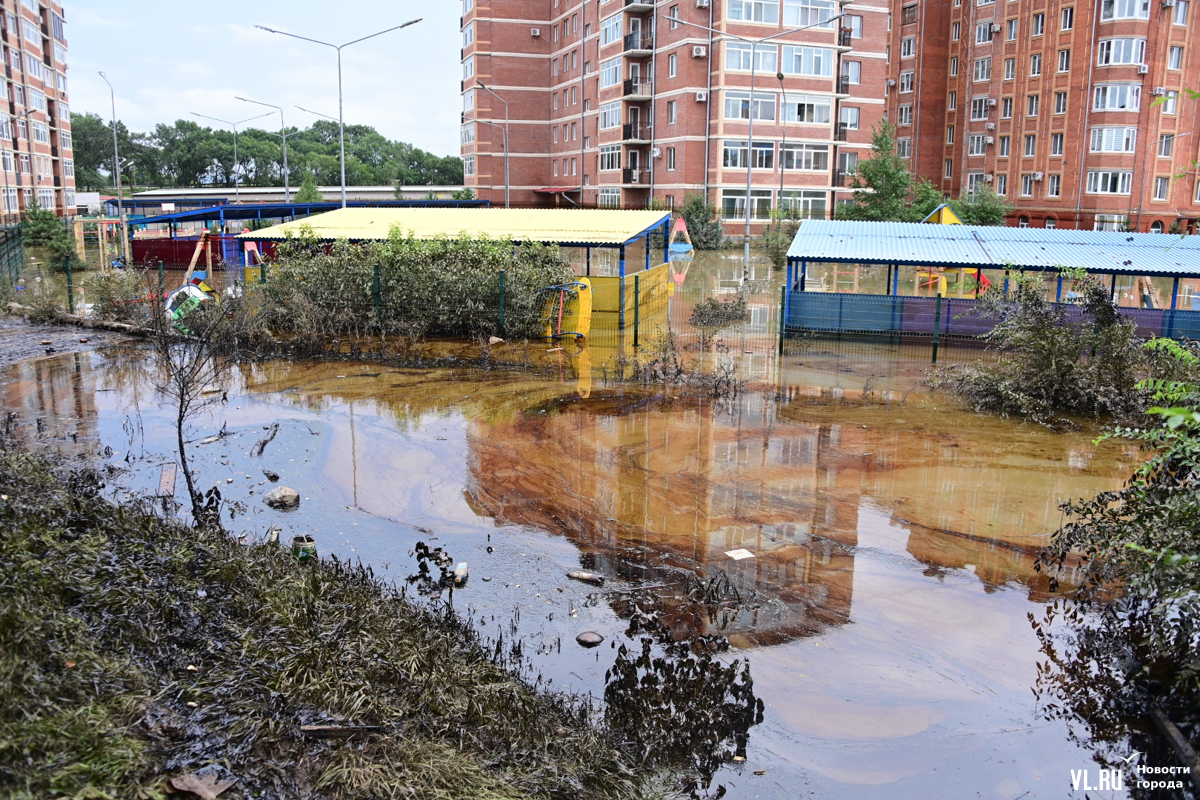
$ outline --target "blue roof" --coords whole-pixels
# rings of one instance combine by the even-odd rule
[[[962,268],[985,268],[1047,270],[1063,267],[1082,268],[1089,272],[1200,278],[1200,236],[1059,229],[828,220],[803,220],[788,252],[788,259],[811,261],[910,264]]]
[[[254,203],[223,205],[212,205],[149,217],[141,217],[129,220],[131,225],[142,225],[251,219],[286,220],[290,218],[305,217],[341,208],[341,203],[335,200],[311,203]],[[369,207],[406,208],[417,207],[440,208],[472,208],[489,206],[491,202],[484,200],[418,200],[363,201],[353,201],[346,203],[347,207]]]

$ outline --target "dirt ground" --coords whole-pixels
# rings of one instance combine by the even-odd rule
[[[70,324],[41,324],[31,323],[20,316],[0,315],[0,366],[5,366],[16,362],[59,353],[80,352],[90,351],[104,345],[128,340],[132,338],[120,333],[93,330]],[[0,373],[0,385],[6,380]]]

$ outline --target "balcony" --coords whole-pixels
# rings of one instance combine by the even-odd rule
[[[59,157],[59,149],[57,145],[51,145],[51,153],[52,157]]]
[[[832,174],[832,178],[831,182],[833,187],[845,187],[846,183],[846,174],[844,170],[839,169],[835,169]]]
[[[625,0],[624,7],[626,10],[636,12],[648,12],[653,10],[654,6],[653,0]]]
[[[625,168],[622,171],[622,184],[636,186],[649,184],[650,174],[648,170],[641,170]]]
[[[637,123],[625,123],[622,128],[622,141],[645,142],[650,141],[651,137],[651,126]]]
[[[838,46],[844,48],[852,48],[853,28],[841,28],[839,32],[838,42]]]
[[[62,183],[61,184],[61,179],[58,175],[54,176],[54,183],[55,187],[61,187]]]
[[[651,99],[653,94],[652,87],[652,81],[644,78],[631,78],[624,80],[623,86],[623,94],[626,99]]]
[[[836,90],[836,94],[849,95],[850,93],[850,87],[851,85],[849,76],[844,75],[837,77]]]
[[[654,48],[654,38],[652,33],[639,31],[625,35],[624,40],[624,51],[626,54],[639,55],[648,55],[652,53]]]
[[[843,142],[847,142],[848,130],[848,124],[840,122],[836,124],[834,137],[836,141]]]

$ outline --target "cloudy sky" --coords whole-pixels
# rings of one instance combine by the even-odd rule
[[[419,24],[343,49],[343,83],[346,123],[369,124],[390,139],[406,141],[438,155],[458,155],[459,82],[460,78],[458,23],[461,5],[457,0],[422,2],[415,0],[258,0],[64,0],[67,21],[69,98],[72,112],[96,112],[106,119],[110,118],[110,94],[98,71],[105,71],[115,90],[117,116],[135,131],[151,130],[156,123],[185,118],[216,126],[191,115],[191,111],[236,122],[271,110],[235,100],[238,95],[282,106],[289,126],[306,127],[318,118],[296,109],[297,105],[337,117],[337,63],[334,49],[257,30],[257,24],[339,45],[416,18],[424,18]],[[278,112],[252,125],[278,128]]]

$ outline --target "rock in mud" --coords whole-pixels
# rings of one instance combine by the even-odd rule
[[[592,648],[598,646],[604,641],[604,636],[594,631],[585,631],[576,636],[576,640],[580,645],[586,648]]]
[[[285,486],[280,486],[267,493],[264,497],[264,502],[271,507],[282,510],[289,510],[297,508],[300,503],[300,494],[295,490]]]
[[[567,577],[583,582],[595,585],[603,585],[605,580],[604,576],[594,573],[578,570],[567,572]]]
[[[267,469],[263,469],[262,473],[269,481],[273,482],[277,482],[281,478],[278,474],[271,470]]]

